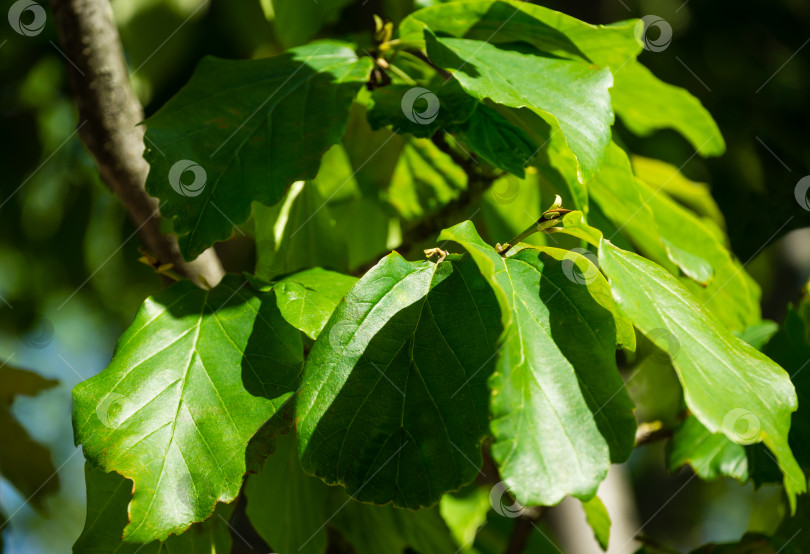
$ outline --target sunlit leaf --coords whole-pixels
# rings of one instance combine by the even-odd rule
[[[639,252],[666,268],[674,275],[678,275],[678,269],[690,278],[686,285],[701,300],[732,330],[742,330],[759,320],[759,290],[714,232],[697,217],[658,189],[654,189],[634,177],[627,155],[613,143],[608,150],[608,158],[600,174],[587,185],[592,198],[619,230],[629,238]],[[613,233],[606,238],[613,240]]]
[[[622,22],[611,25],[591,25],[566,14],[527,2],[516,0],[474,0],[461,2],[446,2],[416,11],[407,17],[400,26],[400,35],[407,40],[421,39],[425,25],[438,34],[489,42],[494,44],[524,42],[539,50],[559,56],[587,59],[601,65],[619,65],[636,56],[641,50],[641,46],[634,36],[635,21]]]
[[[279,309],[283,317],[293,326],[301,330],[311,338],[316,339],[341,299],[345,296],[357,280],[353,277],[319,268],[315,268],[294,274],[280,280],[273,288],[276,294]]]
[[[610,128],[614,120],[608,89],[612,86],[612,76],[608,69],[600,69],[588,63],[551,57],[529,47],[512,45],[508,50],[489,43],[464,39],[437,37],[426,31],[428,55],[433,62],[452,73],[468,93],[482,101],[487,98],[498,104],[514,108],[526,108],[543,118],[565,138],[568,147],[578,160],[578,180],[585,182],[598,172],[604,158],[611,134]]]
[[[465,222],[443,232],[439,239],[455,241],[467,249],[498,296],[506,327],[498,353],[496,371],[490,381],[493,442],[492,453],[502,476],[520,503],[557,504],[566,494],[589,499],[606,475],[612,453],[618,460],[629,453],[635,428],[630,402],[615,366],[615,328],[611,314],[592,297],[586,287],[566,278],[561,263],[565,251],[526,248],[505,259],[480,239],[471,223]],[[574,257],[569,260],[587,275],[586,260]],[[609,421],[604,415],[603,408],[613,413]]]
[[[478,531],[487,521],[487,514],[491,507],[488,487],[473,485],[457,493],[448,493],[443,496],[440,503],[440,514],[449,528],[457,544],[461,546],[463,552],[471,549]]]
[[[790,308],[780,329],[764,347],[763,352],[783,367],[788,372],[795,387],[800,407],[793,415],[790,433],[790,444],[801,466],[810,470],[810,366],[810,344],[805,333],[810,326],[810,314],[804,309],[810,302],[806,300],[797,308]]]
[[[134,492],[124,535],[127,540],[140,543],[166,539],[171,533],[178,533],[210,516],[217,502],[232,502],[238,495],[246,468],[245,449],[250,438],[294,392],[303,357],[301,334],[280,316],[273,293],[259,294],[237,276],[226,276],[217,287],[209,291],[198,289],[190,281],[182,281],[147,299],[129,328],[120,339],[110,365],[98,375],[75,386],[73,416],[76,442],[81,444],[87,458],[107,471],[116,471],[134,482]]]
[[[793,511],[797,495],[806,490],[805,478],[788,445],[791,413],[797,408],[796,393],[787,373],[770,359],[731,333],[713,316],[671,275],[658,265],[637,255],[621,250],[604,239],[599,250],[600,265],[609,277],[614,297],[622,309],[643,333],[659,347],[668,351],[683,387],[686,404],[698,420],[711,432],[724,434],[731,440],[741,445],[762,442],[773,452],[784,474],[784,483]]]
[[[585,514],[587,522],[594,532],[594,536],[602,549],[606,551],[609,543],[611,522],[609,514],[604,504],[597,495],[591,499],[586,501],[582,501],[581,504]]]
[[[611,90],[614,108],[629,130],[645,137],[660,129],[671,128],[685,136],[701,156],[718,156],[725,152],[725,142],[716,123],[697,98],[690,94],[687,90],[661,81],[648,69],[636,61],[631,61],[614,71],[614,86]]]

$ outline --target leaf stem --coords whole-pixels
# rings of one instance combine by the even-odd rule
[[[380,44],[379,47],[380,52],[384,52],[390,49],[393,50],[414,49],[422,51],[425,47],[425,40],[408,40],[404,41],[400,39],[393,39]]]
[[[496,244],[496,250],[501,256],[505,256],[508,251],[514,246],[529,236],[537,232],[547,232],[565,215],[571,211],[561,207],[562,201],[560,196],[556,194],[555,200],[551,207],[544,212],[538,220],[504,245]]]
[[[412,79],[409,75],[392,63],[388,62],[388,70],[411,86],[417,85],[417,82]]]

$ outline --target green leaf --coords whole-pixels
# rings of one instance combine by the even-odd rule
[[[631,324],[619,311],[612,297],[610,286],[594,264],[596,257],[588,251],[570,251],[548,247],[520,250],[512,258],[531,264],[541,275],[539,295],[548,310],[551,335],[560,351],[574,367],[587,403],[592,411],[602,434],[609,443],[612,462],[620,463],[628,458],[633,448],[636,426],[636,421],[632,413],[634,407],[616,367],[614,345],[624,346],[630,350],[635,349],[635,335]],[[497,259],[492,255],[493,249],[481,242],[471,225],[462,224],[444,232],[439,239],[458,240],[469,251],[483,248],[489,261],[497,268]],[[581,212],[572,212],[566,216],[569,230],[578,216],[581,223]],[[505,293],[505,287],[498,286],[497,279],[491,282],[495,288]],[[515,315],[514,307],[509,307],[511,317]],[[480,268],[488,267],[488,263],[479,263]],[[511,261],[505,261],[505,266],[509,268]]]
[[[261,537],[277,552],[297,552],[301,554],[323,554],[327,546],[324,507],[331,490],[320,481],[307,475],[301,470],[297,455],[294,434],[276,436],[274,452],[267,460],[262,471],[248,478],[245,490],[247,501],[246,511],[251,523]]]
[[[523,42],[545,52],[564,57],[578,57],[612,70],[615,80],[611,93],[614,108],[631,131],[646,136],[659,129],[671,128],[684,135],[703,156],[721,155],[725,149],[723,138],[714,120],[697,99],[684,89],[662,82],[635,60],[642,48],[634,33],[637,19],[604,26],[594,26],[562,13],[526,2],[484,0],[480,1],[444,3],[414,12],[401,23],[400,34],[404,40],[421,39],[425,25],[437,34],[501,44]]]
[[[548,202],[543,202],[538,174],[533,170],[529,170],[523,179],[511,174],[504,175],[493,181],[491,186],[483,193],[481,205],[481,218],[486,229],[486,235],[504,240],[516,236],[537,220],[537,214],[547,207]],[[523,241],[529,244],[546,245],[546,236],[538,233],[528,237]]]
[[[226,554],[231,551],[232,543],[228,521],[235,506],[224,504],[218,505],[211,518],[202,523],[194,525],[181,535],[170,537],[162,543],[156,541],[145,545],[125,542],[121,538],[128,521],[127,506],[131,498],[133,486],[131,481],[114,472],[106,473],[85,463],[85,479],[87,490],[87,511],[85,527],[73,547],[73,554],[88,554],[102,552],[114,552],[118,554],[185,554],[191,552],[203,552],[213,554]]]
[[[448,2],[422,9],[413,13],[402,22],[399,31],[403,40],[422,39],[425,25],[437,34],[501,44],[523,42],[531,45],[541,51],[564,57],[577,57],[602,65],[619,65],[636,56],[641,50],[641,46],[634,36],[635,20],[605,26],[589,24],[573,17],[547,8],[516,0],[503,1],[483,0],[479,1]]]
[[[469,221],[442,232],[438,240],[454,240],[469,252],[499,297],[502,310],[509,314],[498,357],[496,372],[490,380],[493,443],[492,455],[510,489],[522,504],[554,505],[570,494],[582,498],[590,498],[607,473],[612,445],[618,458],[622,457],[635,427],[626,425],[632,407],[616,369],[614,352],[615,330],[611,314],[592,298],[586,303],[576,287],[587,288],[569,281],[570,287],[563,284],[559,274],[564,275],[559,257],[543,254],[554,249],[524,249],[509,258],[503,258],[481,240]],[[599,404],[607,391],[615,396],[609,406]],[[606,408],[620,420],[614,422],[605,417],[601,408]],[[602,425],[598,428],[591,405]],[[579,266],[584,261],[571,258]],[[564,331],[560,325],[573,325]]]
[[[495,344],[500,331],[497,306],[490,290],[473,263],[453,257],[439,263],[406,261],[393,252],[362,277],[335,311],[307,357],[301,390],[295,402],[300,455],[304,470],[323,478],[327,483],[341,483],[357,500],[415,508],[435,503],[445,491],[457,489],[474,478],[482,462],[480,447],[488,426],[488,390],[485,383],[494,366]]]
[[[674,166],[660,160],[633,155],[631,161],[634,172],[639,179],[656,190],[660,190],[697,215],[707,224],[710,222],[717,227],[718,234],[722,236],[726,225],[724,217],[718,205],[712,196],[709,186],[705,183],[693,181],[687,178]]]
[[[642,182],[637,181],[640,197],[654,215],[656,226],[671,258],[683,268],[692,265],[690,272],[685,271],[691,278],[683,281],[686,287],[732,331],[741,331],[761,320],[759,304],[760,289],[715,233],[689,211],[683,208],[666,195],[659,193]],[[706,287],[701,284],[699,263],[708,263],[712,270],[713,276]],[[676,253],[673,247],[681,251]],[[690,260],[698,260],[696,264]]]
[[[482,101],[487,98],[498,104],[514,108],[526,108],[542,118],[565,138],[568,147],[577,159],[577,178],[584,183],[597,173],[604,159],[611,135],[610,128],[614,121],[609,91],[613,81],[609,69],[600,69],[588,63],[551,57],[529,47],[513,44],[509,50],[489,43],[466,39],[438,38],[426,30],[427,50],[432,62],[450,71],[468,93]]]
[[[679,425],[667,446],[667,462],[669,471],[673,472],[684,465],[689,464],[697,475],[703,480],[713,480],[721,476],[733,477],[742,483],[748,481],[748,465],[745,448],[741,445],[731,441],[723,433],[712,433],[693,416],[690,416]]]
[[[561,232],[578,238],[584,241],[591,246],[598,247],[603,235],[599,229],[591,226],[586,222],[582,212],[578,211],[573,211],[562,217],[562,226],[557,226],[548,230],[550,232]]]
[[[322,155],[328,147],[339,142],[345,130],[352,100],[367,77],[371,64],[370,58],[358,59],[350,47],[341,43],[322,42],[295,49],[274,58],[241,61],[206,58],[200,63],[189,83],[147,121],[145,157],[151,166],[146,186],[149,193],[161,199],[161,214],[173,220],[184,257],[190,260],[216,241],[228,239],[234,226],[248,219],[252,200],[270,206],[281,200],[287,187],[296,181],[315,178]],[[193,172],[195,181],[188,183]]]
[[[592,198],[602,209],[607,217],[629,238],[642,254],[666,268],[675,276],[679,267],[694,283],[686,283],[687,288],[703,300],[731,330],[742,330],[760,319],[758,303],[759,297],[758,289],[720,241],[716,233],[706,227],[700,219],[657,189],[653,189],[634,177],[627,155],[614,143],[608,148],[608,158],[600,174],[587,185]]]
[[[356,181],[358,189],[368,196],[375,197],[374,193],[384,188],[388,184],[399,161],[402,150],[409,137],[398,134],[387,128],[373,130],[368,122],[369,115],[366,107],[362,102],[371,103],[371,94],[362,88],[356,102],[352,105],[348,127],[341,144],[345,154],[345,169],[336,171],[334,166],[327,171],[322,170],[317,179],[319,183],[331,176],[338,179],[336,190],[349,188],[344,186],[349,181]],[[324,196],[332,197],[335,192],[324,193]]]
[[[632,352],[636,350],[636,339],[633,324],[621,311],[613,300],[610,287],[603,277],[587,268],[585,274],[580,273],[581,276],[589,276],[587,284],[595,297],[600,298],[600,303],[612,313],[616,329],[616,346]],[[602,233],[597,229],[587,224],[584,220],[583,214],[578,211],[573,211],[562,217],[562,227],[549,228],[549,232],[560,232],[580,239],[597,248],[602,238]]]
[[[520,177],[525,176],[525,167],[537,153],[540,148],[523,130],[512,124],[496,111],[485,104],[481,103],[465,123],[453,127],[452,131],[463,145],[495,167],[502,169]]]
[[[341,300],[358,280],[354,277],[318,268],[313,268],[284,278],[277,282],[273,288],[277,297],[278,307],[283,317],[292,325],[306,334],[312,339],[316,339],[336,307]]]
[[[487,521],[487,514],[491,507],[488,487],[473,485],[458,493],[448,493],[443,496],[440,503],[440,512],[443,519],[449,528],[457,544],[461,546],[462,551],[469,551],[472,547],[478,531]]]
[[[676,233],[663,235],[658,227],[652,210],[642,199],[639,186],[632,172],[632,168],[625,152],[614,143],[610,144],[606,161],[601,171],[588,185],[588,190],[592,200],[599,204],[605,214],[633,243],[644,255],[654,260],[676,274],[679,266],[686,274],[706,278],[713,268],[698,256],[677,256],[688,251],[676,247],[687,242],[677,238],[685,231],[684,226],[680,226]],[[675,248],[667,249],[663,240],[670,239],[669,244]]]
[[[648,69],[636,61],[632,61],[614,70],[614,86],[611,90],[614,109],[631,132],[643,136],[648,136],[660,129],[671,128],[683,135],[702,156],[719,156],[725,152],[725,143],[717,124],[698,99],[684,89],[661,81]]]
[[[621,463],[628,459],[634,446],[636,420],[633,414],[633,406],[615,363],[615,347],[619,339],[614,314],[615,308],[610,287],[594,263],[597,257],[589,252],[546,247],[520,250],[513,258],[533,265],[541,275],[539,296],[548,310],[551,335],[559,349],[575,369],[581,390],[603,436],[609,443],[612,463]]]
[[[743,340],[758,350],[762,352],[764,347],[779,330],[779,326],[776,322],[769,320],[764,320],[746,328],[744,331],[735,333]],[[774,355],[768,355],[783,367],[788,368],[787,364],[779,362]]]
[[[609,514],[602,501],[596,495],[592,499],[581,502],[588,524],[592,528],[594,535],[602,550],[607,551],[609,543],[611,522]]]
[[[337,20],[342,8],[351,3],[351,0],[320,0],[316,2],[301,2],[297,0],[272,0],[271,10],[265,10],[266,16],[274,22],[274,30],[276,36],[285,48],[303,44],[315,36],[324,24],[331,23]]]
[[[430,141],[424,139],[408,140],[404,147],[389,185],[385,187],[382,196],[397,212],[402,218],[409,222],[428,217],[456,198],[467,186],[467,177],[463,170],[455,164],[450,156],[440,150]]]
[[[278,552],[323,553],[328,545],[327,525],[339,529],[357,554],[399,553],[411,546],[420,552],[441,554],[456,551],[447,529],[435,509],[414,511],[397,509],[390,506],[379,507],[356,502],[339,487],[329,487],[320,480],[304,473],[300,466],[295,446],[295,437],[290,434],[277,437],[275,451],[268,459],[262,471],[249,477],[246,488],[248,517],[260,536]]]
[[[349,247],[349,266],[351,271],[367,267],[393,248],[401,244],[401,229],[400,220],[390,214],[390,208],[379,200],[364,197],[360,197],[349,202],[334,206],[333,211]]]
[[[796,495],[806,491],[805,479],[788,445],[791,412],[797,409],[796,393],[787,374],[777,364],[731,333],[704,308],[693,297],[678,281],[658,265],[637,255],[619,249],[604,239],[599,250],[600,265],[610,279],[614,297],[621,308],[644,334],[660,348],[669,350],[673,365],[683,386],[686,404],[698,420],[712,433],[722,432],[731,440],[740,444],[763,442],[775,455],[784,474],[784,484],[793,510],[795,510]]]
[[[134,495],[129,508],[130,521],[123,535],[130,542],[161,540],[211,516],[217,502],[232,502],[239,492],[245,470],[245,447],[252,436],[293,393],[303,358],[301,334],[281,317],[272,292],[261,295],[236,276],[226,276],[218,286],[209,291],[198,289],[190,281],[182,281],[147,299],[117,345],[115,356],[108,367],[98,375],[75,386],[73,418],[76,442],[82,444],[86,458],[107,471],[116,471],[134,482]]]
[[[36,509],[42,508],[44,497],[59,490],[59,477],[51,459],[50,451],[46,447],[32,439],[26,430],[15,418],[11,410],[14,400],[18,395],[33,396],[58,385],[58,381],[45,378],[33,372],[12,367],[4,363],[0,367],[0,442],[3,446],[0,450],[0,473],[23,497],[32,502]]]
[[[590,209],[587,186],[579,181],[577,174],[577,160],[568,148],[565,138],[559,133],[549,131],[545,137],[534,137],[538,144],[546,145],[531,162],[536,168],[543,182],[547,183],[547,187],[556,194],[560,194],[564,200],[564,205],[588,213]],[[526,109],[518,111],[517,116],[522,119],[528,119]]]
[[[540,148],[524,131],[509,122],[494,109],[468,95],[455,79],[434,75],[424,87],[405,84],[395,84],[375,89],[371,96],[373,102],[368,111],[368,120],[373,129],[390,126],[400,133],[410,133],[417,137],[431,137],[436,131],[450,132],[461,142],[465,151],[469,150],[485,159],[489,164],[523,177],[525,167]]]
[[[339,232],[338,226],[315,183],[299,181],[291,186],[283,202],[273,208],[254,204],[255,237],[257,248],[256,274],[260,279],[269,280],[279,275],[317,266],[322,266],[342,271],[347,270],[348,258],[347,247]]]

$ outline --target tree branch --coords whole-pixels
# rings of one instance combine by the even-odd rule
[[[199,276],[212,285],[216,284],[225,272],[214,250],[208,249],[190,263],[182,259],[176,236],[160,233],[159,201],[147,194],[145,187],[148,165],[142,157],[144,128],[136,125],[144,118],[143,109],[130,85],[121,43],[109,0],[50,0],[61,45],[69,61],[68,70],[80,120],[80,135],[96,162],[103,179],[122,202],[148,251],[156,257],[160,265],[171,264],[173,271],[200,284]]]

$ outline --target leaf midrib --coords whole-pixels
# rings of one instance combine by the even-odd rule
[[[195,354],[200,355],[197,353],[196,346],[202,325],[202,321],[210,291],[206,291],[196,326],[195,338],[192,342],[195,346],[191,349],[191,353],[183,376],[183,380],[178,400],[178,404],[173,421],[168,443],[165,449],[157,482],[149,503],[144,513],[138,526],[129,533],[130,536],[136,535],[147,520],[159,492],[161,482],[165,473],[165,465],[169,450],[174,440],[177,421],[179,417],[180,410],[182,406],[187,380]],[[178,451],[181,452],[178,445]]]

